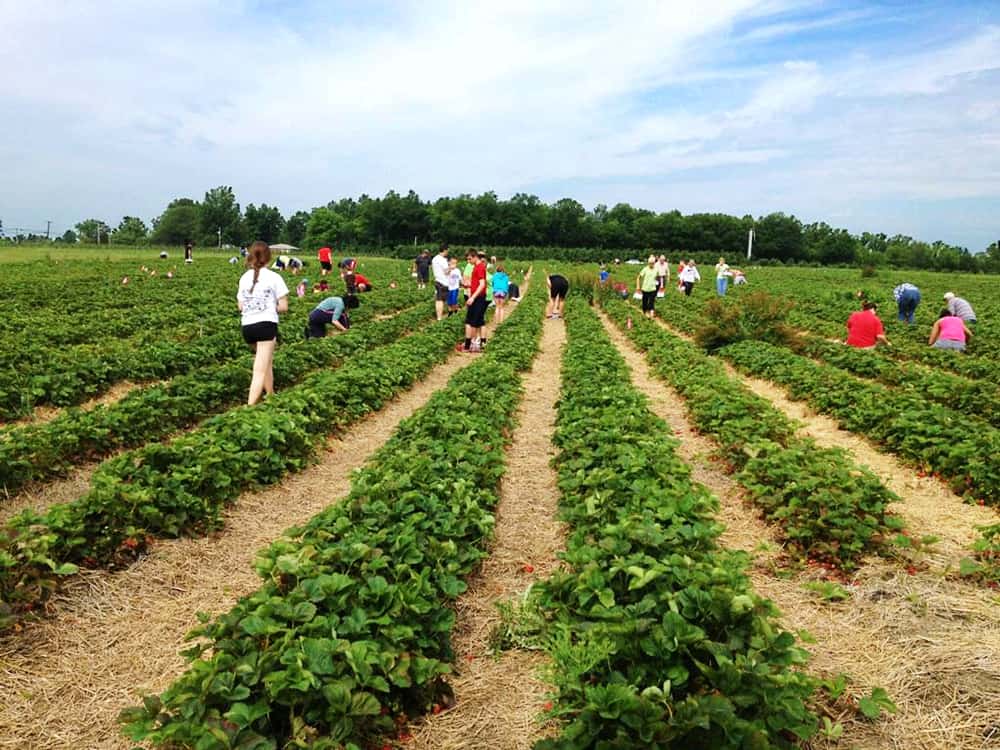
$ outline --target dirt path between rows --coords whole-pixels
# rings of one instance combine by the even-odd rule
[[[126,380],[114,383],[103,393],[73,407],[85,411],[91,410],[101,405],[110,405],[116,403],[137,388],[155,385],[156,381],[138,383]],[[45,404],[37,407],[30,413],[18,419],[5,422],[0,421],[0,430],[28,425],[40,425],[51,421],[63,413],[68,407],[61,407]]]
[[[1000,519],[993,509],[965,503],[943,482],[930,477],[919,477],[915,470],[860,436],[840,428],[835,420],[816,412],[805,403],[791,400],[784,389],[775,383],[743,374],[720,358],[731,376],[741,381],[757,395],[769,401],[782,412],[802,425],[801,433],[813,438],[819,446],[846,450],[856,462],[871,469],[887,487],[900,497],[901,501],[890,505],[890,510],[902,518],[911,536],[918,537],[932,535],[940,539],[925,550],[922,560],[939,571],[957,572],[960,559],[970,555],[972,542],[978,537],[975,526],[997,523]],[[660,320],[661,325],[671,333],[687,340],[691,339]]]
[[[636,350],[618,329],[605,318],[605,325],[633,372],[633,383],[650,398],[653,411],[666,420],[681,442],[677,453],[692,466],[693,478],[708,487],[721,501],[720,519],[727,527],[720,540],[726,547],[750,552],[753,564],[748,571],[755,591],[778,605],[783,626],[793,632],[803,630],[815,637],[809,671],[828,678],[845,672],[851,679],[847,693],[860,698],[876,687],[884,687],[900,709],[896,715],[873,722],[858,719],[852,711],[838,707],[833,712],[845,729],[840,742],[816,738],[811,748],[969,750],[1000,745],[1000,622],[993,594],[983,589],[945,578],[935,571],[921,571],[909,576],[898,562],[869,558],[847,588],[848,600],[828,603],[801,586],[815,577],[811,570],[787,577],[773,576],[771,565],[779,548],[775,531],[759,518],[734,480],[706,457],[716,448],[714,441],[698,434],[686,416],[684,401],[649,370],[645,356]]]
[[[496,602],[518,599],[535,579],[548,577],[558,565],[557,554],[564,546],[565,528],[556,518],[558,501],[557,475],[550,463],[555,451],[552,443],[560,385],[560,357],[566,338],[563,320],[545,320],[540,353],[523,380],[525,394],[517,413],[517,426],[507,453],[507,464],[497,508],[494,544],[477,574],[469,582],[469,590],[457,602],[457,622],[453,643],[458,659],[456,676],[452,681],[456,700],[455,707],[429,718],[415,730],[413,743],[406,746],[421,750],[528,750],[546,729],[537,719],[543,710],[547,687],[538,676],[546,658],[541,653],[513,650],[493,659],[489,643],[491,631],[500,622]]]
[[[274,487],[242,495],[225,513],[225,530],[206,538],[171,540],[157,543],[148,557],[116,575],[97,572],[76,578],[56,603],[57,618],[30,626],[24,633],[0,642],[0,748],[62,750],[129,748],[135,746],[119,734],[115,718],[122,708],[136,704],[143,694],[163,691],[186,666],[180,654],[186,633],[196,625],[196,612],[221,613],[260,584],[251,566],[255,553],[293,525],[302,523],[349,492],[351,474],[385,443],[401,421],[422,406],[455,373],[476,358],[455,353],[410,390],[327,444],[316,465],[290,476]]]

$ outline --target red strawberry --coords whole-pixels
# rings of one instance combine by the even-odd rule
[[[543,709],[548,712],[552,710],[553,708],[553,704],[551,701],[547,701],[547,702],[543,704]]]
[[[906,567],[906,572],[910,575],[915,575],[917,571],[917,569],[912,565],[910,565]]]
[[[442,709],[440,705],[440,704],[435,703],[432,707],[432,714],[436,715],[440,714]]]
[[[530,574],[534,572],[534,569],[533,565],[529,564],[525,564],[522,569],[524,573]]]

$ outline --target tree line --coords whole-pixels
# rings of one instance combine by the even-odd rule
[[[231,186],[221,186],[207,191],[200,202],[190,198],[175,198],[149,227],[141,218],[125,216],[115,229],[95,218],[80,222],[60,240],[132,245],[179,245],[190,239],[203,247],[244,245],[252,241],[283,242],[311,251],[320,246],[405,253],[396,246],[447,243],[472,246],[536,248],[539,255],[587,260],[608,259],[615,256],[639,256],[648,249],[678,256],[699,253],[741,256],[746,252],[748,232],[754,230],[753,258],[784,263],[886,265],[945,270],[1000,271],[1000,249],[995,242],[982,255],[941,241],[927,242],[907,236],[867,232],[856,235],[823,222],[804,224],[797,217],[778,212],[759,217],[709,213],[683,214],[676,210],[659,213],[620,202],[610,208],[602,204],[590,211],[573,199],[565,198],[549,204],[532,195],[519,193],[504,201],[491,191],[475,196],[466,194],[424,202],[413,190],[403,195],[392,190],[382,197],[344,198],[285,217],[277,206],[248,204],[242,211]]]

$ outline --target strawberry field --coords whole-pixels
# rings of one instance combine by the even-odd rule
[[[0,748],[196,748],[200,750],[375,750],[387,748],[980,748],[1000,745],[1000,380],[1000,284],[993,277],[794,268],[748,269],[749,282],[717,302],[709,281],[685,298],[670,285],[649,321],[635,302],[595,286],[597,266],[518,263],[509,271],[524,293],[477,355],[455,351],[463,336],[461,316],[435,321],[431,290],[417,288],[405,261],[362,257],[360,271],[373,282],[345,334],[304,341],[305,319],[323,295],[296,295],[293,286],[316,269],[294,278],[274,363],[276,395],[246,407],[253,358],[241,338],[234,288],[243,267],[207,253],[187,267],[136,253],[134,258],[7,262],[0,283],[7,304],[0,337]],[[926,337],[947,290],[971,300],[980,318],[967,354],[932,350]],[[892,347],[863,352],[839,344],[859,289],[878,302]],[[780,313],[779,334],[736,336],[701,347],[706,322],[733,319],[750,331],[763,304]],[[912,327],[896,321],[890,289],[904,279],[920,286],[924,298]],[[572,280],[564,318],[545,318],[545,273],[558,270]],[[633,268],[620,266],[611,278],[633,285]]]

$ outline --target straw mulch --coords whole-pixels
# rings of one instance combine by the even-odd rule
[[[644,358],[611,326],[615,340],[633,368],[635,383],[650,396],[655,411],[668,422],[683,442],[678,452],[692,464],[695,478],[710,488],[721,500],[720,520],[728,526],[721,540],[727,547],[749,551],[756,560],[749,572],[756,592],[774,601],[782,613],[782,625],[792,631],[806,630],[817,642],[806,646],[813,655],[808,671],[828,679],[842,673],[849,675],[848,696],[862,698],[877,686],[885,689],[898,708],[898,713],[871,723],[844,701],[822,708],[845,728],[840,740],[814,739],[814,748],[923,749],[965,750],[1000,746],[1000,616],[995,595],[983,588],[944,576],[940,560],[952,559],[960,539],[982,509],[964,505],[951,493],[940,494],[941,484],[903,476],[907,470],[852,435],[826,425],[814,434],[820,444],[867,448],[864,457],[901,497],[900,514],[912,507],[925,508],[939,501],[940,527],[936,516],[915,512],[905,519],[915,534],[936,532],[946,553],[934,550],[928,556],[926,568],[909,575],[901,562],[871,558],[845,587],[851,596],[842,602],[826,603],[802,585],[819,577],[816,571],[772,575],[781,551],[774,531],[758,518],[733,480],[706,458],[715,446],[710,439],[697,434],[684,415],[683,400],[648,371]],[[816,415],[790,402],[770,383],[748,383],[792,417],[805,423],[807,435],[814,432]]]
[[[317,464],[269,488],[244,494],[226,513],[224,530],[210,537],[157,542],[150,555],[128,569],[113,574],[94,572],[76,577],[54,603],[55,618],[28,626],[25,632],[0,640],[0,749],[75,750],[133,747],[118,732],[116,717],[121,708],[137,704],[143,694],[162,691],[186,666],[180,655],[186,633],[197,624],[195,612],[221,613],[259,584],[251,566],[255,553],[291,526],[303,522],[348,492],[350,474],[387,440],[401,420],[414,412],[454,373],[474,360],[457,354],[431,372],[423,381],[328,445]]]
[[[850,453],[858,463],[871,469],[889,489],[901,497],[902,502],[891,504],[890,510],[901,517],[912,536],[934,535],[940,539],[926,550],[925,562],[942,571],[956,571],[961,558],[969,555],[971,544],[977,536],[975,526],[996,523],[999,519],[994,509],[966,503],[944,483],[931,477],[918,477],[915,471],[893,456],[882,451],[861,436],[841,429],[833,419],[816,413],[804,403],[790,400],[782,389],[769,381],[738,375],[756,394],[769,400],[789,416],[803,424],[802,432],[812,438],[822,447],[842,448]]]
[[[559,396],[560,353],[566,336],[563,321],[546,321],[542,339],[542,351],[524,380],[525,394],[517,415],[517,427],[507,454],[507,465],[496,516],[495,538],[489,556],[469,583],[469,590],[456,602],[457,620],[453,643],[457,656],[457,674],[452,681],[456,705],[431,717],[414,729],[414,741],[406,745],[421,750],[527,750],[547,729],[539,722],[548,689],[538,676],[546,661],[541,654],[508,650],[497,658],[490,655],[489,636],[500,620],[496,602],[520,598],[534,579],[547,577],[558,565],[557,553],[563,548],[564,526],[556,520],[558,496],[555,473],[550,464],[554,451],[551,441],[555,422],[555,404]]]
[[[125,397],[128,393],[137,388],[147,385],[147,383],[138,383],[125,380],[113,384],[103,393],[85,401],[76,407],[84,411],[88,411],[100,405],[108,405],[113,404]],[[15,420],[0,421],[0,429],[29,424],[43,424],[50,421],[64,412],[66,408],[46,404],[35,407],[32,412]]]

